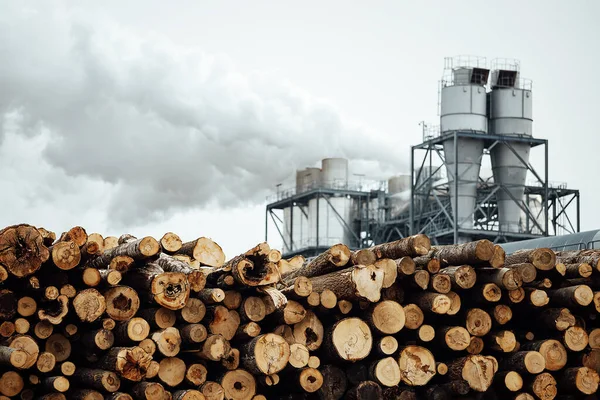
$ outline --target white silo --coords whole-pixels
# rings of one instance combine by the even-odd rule
[[[294,205],[283,209],[283,222],[284,228],[283,232],[284,238],[284,252],[289,253],[302,250],[308,246],[309,232],[308,206]],[[298,194],[317,188],[321,179],[321,170],[318,168],[308,168],[296,171],[296,194]]]
[[[532,101],[531,82],[520,79],[518,62],[494,61],[491,82],[490,105],[490,134],[500,135],[532,137]],[[490,150],[494,181],[504,186],[497,194],[498,210],[498,218],[501,231],[510,232],[518,232],[520,227],[521,209],[517,202],[523,202],[524,188],[528,170],[525,164],[529,162],[530,144],[510,142],[510,147],[503,143],[499,143]]]
[[[485,66],[485,59],[472,57],[445,58],[445,76],[442,82],[440,119],[442,136],[456,132],[466,132],[480,134],[487,134],[488,130],[486,85],[488,79],[489,71]],[[457,148],[454,147],[454,140],[451,136],[444,144],[444,150],[450,195],[452,199],[452,206],[459,228],[470,230],[473,226],[473,216],[476,200],[476,186],[479,175],[485,140],[477,138],[461,138],[457,140]],[[456,192],[454,177],[456,163],[458,170],[458,187]],[[469,237],[460,237],[461,241],[469,240]]]
[[[301,193],[313,189],[317,187],[321,181],[321,169],[319,168],[312,167],[296,171],[296,193]]]
[[[309,240],[310,246],[317,246],[322,247],[331,246],[338,243],[350,244],[352,239],[351,234],[345,226],[352,227],[352,201],[343,195],[335,195],[323,194],[320,199],[314,198],[309,200],[308,220],[310,236]],[[347,189],[348,185],[348,160],[340,158],[331,158],[322,160],[321,177],[321,183],[324,189]]]

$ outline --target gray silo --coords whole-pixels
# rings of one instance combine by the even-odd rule
[[[490,127],[490,134],[532,137],[532,102],[531,81],[521,79],[519,75],[519,61],[505,60],[494,60],[492,64],[491,91],[489,95]],[[506,232],[520,232],[521,208],[518,204],[523,201],[525,185],[528,170],[527,165],[529,161],[530,147],[529,143],[519,143],[514,142],[498,142],[490,151],[494,179],[496,183],[502,185],[501,189],[497,192],[499,230]]]
[[[459,228],[472,230],[477,191],[477,186],[484,146],[484,139],[465,137],[457,138],[451,134],[461,132],[480,134],[487,134],[488,130],[486,85],[490,71],[486,68],[485,58],[470,57],[445,58],[445,71],[441,87],[441,100],[440,119],[442,136],[450,135],[448,139],[443,142],[451,204],[455,219]],[[468,237],[459,237],[459,241],[468,241]],[[459,174],[455,184],[455,172]]]

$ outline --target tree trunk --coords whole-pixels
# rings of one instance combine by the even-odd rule
[[[140,382],[131,387],[131,392],[132,397],[136,400],[164,400],[168,399],[167,393],[164,388],[160,383],[152,382]]]
[[[461,351],[466,350],[469,346],[471,342],[471,337],[468,331],[464,327],[458,326],[453,326],[449,327],[439,327],[437,330],[437,341],[449,349],[455,351]]]
[[[174,326],[177,320],[177,315],[175,311],[162,307],[160,308],[148,308],[140,310],[136,315],[146,320],[153,329],[165,329]],[[205,310],[203,307],[197,309],[201,320],[204,316]],[[181,310],[181,315],[184,315],[185,308]],[[186,311],[185,316],[189,315]],[[200,300],[196,299],[189,299],[192,300]]]
[[[404,310],[400,304],[391,300],[384,300],[374,305],[366,314],[366,319],[370,326],[376,330],[379,333],[386,335],[396,334],[404,327],[406,319]]]
[[[520,288],[523,283],[522,278],[518,270],[514,268],[480,268],[477,272],[477,281],[483,283],[493,283],[502,289],[509,290],[514,290]]]
[[[206,276],[199,270],[194,270],[186,263],[164,254],[161,254],[159,258],[156,260],[156,264],[164,271],[174,273],[180,273],[186,275],[191,290],[195,292],[201,291],[206,286]]]
[[[405,315],[405,328],[413,330],[417,329],[424,323],[424,314],[420,307],[415,304],[408,304],[403,307]]]
[[[401,375],[398,363],[393,357],[386,357],[372,363],[370,367],[370,378],[381,386],[388,387],[397,386],[401,380]]]
[[[312,287],[315,292],[321,292],[326,289],[331,290],[340,300],[357,300],[362,299],[374,302],[379,301],[384,275],[382,271],[373,266],[356,266],[324,275],[311,278]]]
[[[125,321],[133,317],[137,312],[140,306],[140,300],[137,292],[129,286],[116,286],[105,291],[104,295],[106,303],[106,312],[110,318],[116,321]]]
[[[492,320],[489,314],[485,311],[481,309],[477,308],[473,308],[468,311],[465,325],[470,334],[476,336],[481,337],[487,335],[491,329],[492,325]]]
[[[487,339],[489,346],[492,350],[505,353],[509,353],[515,351],[517,344],[516,338],[513,332],[509,330],[503,330],[491,333]]]
[[[535,341],[524,343],[519,350],[532,351],[537,351],[545,358],[545,369],[552,371],[560,371],[567,363],[567,352],[564,346],[559,341],[551,339],[546,340]]]
[[[350,388],[346,394],[346,399],[351,400],[373,400],[382,398],[382,390],[380,386],[376,382],[370,381],[364,381],[355,386]]]
[[[177,252],[177,254],[185,254],[200,262],[200,264],[216,268],[221,267],[225,261],[225,255],[221,247],[217,243],[210,239],[205,237],[202,237],[196,240],[188,242],[182,244],[181,248]]]
[[[548,291],[550,299],[556,305],[567,307],[576,306],[574,307],[583,306],[587,306],[592,303],[594,296],[592,289],[586,285],[577,285]]]
[[[352,265],[372,265],[376,262],[377,258],[374,252],[370,249],[363,249],[357,250],[352,252],[350,256],[350,261]]]
[[[488,240],[485,239],[477,241],[454,245],[438,246],[432,248],[432,252],[436,259],[437,257],[443,266],[477,265],[487,263],[491,260],[494,254],[494,245]]]
[[[290,285],[296,277],[301,276],[309,277],[314,277],[327,274],[340,269],[346,265],[350,259],[351,255],[350,251],[346,245],[338,244],[333,246],[326,251],[315,258],[309,263],[301,267],[290,272],[282,277],[284,282]]]
[[[159,364],[158,379],[164,384],[171,387],[175,387],[181,383],[182,383],[185,377],[186,370],[186,366],[184,361],[176,357],[168,357],[162,359]]]
[[[152,361],[152,357],[139,347],[126,348],[122,347],[113,347],[105,354],[98,364],[98,368],[116,372],[122,377],[131,381],[138,382],[145,377],[146,371]]]
[[[398,267],[395,261],[391,259],[383,258],[385,259],[380,259],[375,262],[375,267],[383,271],[384,275],[382,285],[383,288],[389,288],[395,283],[398,276]]]
[[[161,246],[164,252],[168,254],[174,254],[181,250],[183,242],[178,235],[172,232],[166,232],[160,240]]]
[[[180,328],[179,330],[183,345],[194,347],[203,342],[208,336],[208,332],[204,325],[200,324],[190,324]]]
[[[122,322],[115,327],[114,331],[116,341],[121,345],[129,345],[135,342],[140,342],[147,338],[150,333],[150,326],[145,319],[139,317],[135,317],[130,320]]]
[[[560,391],[572,393],[581,393],[589,395],[596,393],[598,389],[599,377],[597,372],[587,367],[577,367],[573,368],[569,368],[562,371],[559,379],[558,386]]]
[[[53,262],[59,269],[64,270],[70,270],[76,267],[80,263],[81,259],[81,255],[80,248],[74,242],[70,241],[61,241],[49,248]]]
[[[184,380],[189,385],[197,387],[200,387],[206,380],[208,372],[207,368],[201,364],[188,364]]]
[[[208,330],[211,334],[220,334],[227,340],[232,340],[236,333],[241,321],[240,317],[237,311],[228,309],[223,306],[219,305],[217,306],[207,308],[207,312],[205,318],[208,324],[207,326]]]
[[[310,351],[315,351],[321,346],[324,336],[324,329],[322,324],[318,317],[311,311],[307,311],[304,319],[293,326],[293,337],[295,342],[305,345]]]
[[[373,344],[373,338],[370,330],[367,324],[362,320],[358,318],[345,318],[335,323],[325,336],[325,346],[328,354],[335,359],[354,362],[359,361],[367,357],[371,351]]]
[[[225,373],[221,379],[220,382],[224,392],[225,398],[230,399],[251,400],[256,393],[256,380],[251,374],[244,370],[240,369],[236,369]]]
[[[424,270],[417,270],[414,275],[411,276],[409,281],[411,286],[425,290],[428,288],[430,280],[430,273]]]
[[[142,260],[154,257],[158,255],[161,249],[160,244],[153,237],[144,237],[144,238],[120,244],[116,247],[105,250],[102,254],[92,260],[88,261],[87,266],[99,269],[104,269],[111,264],[111,261],[118,256],[128,256],[135,260]]]
[[[325,365],[320,370],[323,377],[323,384],[319,389],[317,393],[320,400],[341,400],[347,388],[347,381],[346,374],[339,367],[332,365]]]
[[[413,257],[427,254],[431,248],[431,244],[429,238],[423,234],[419,234],[392,242],[373,246],[371,249],[375,254],[378,259],[383,258],[398,259],[406,256]]]
[[[536,351],[519,351],[512,354],[503,360],[503,369],[514,370],[521,373],[538,374],[542,372],[545,368],[545,360],[542,354]]]
[[[86,289],[79,292],[73,300],[73,307],[77,315],[82,322],[93,322],[100,318],[106,309],[106,302],[103,295],[95,289]]]
[[[506,256],[505,263],[507,265],[526,263],[532,263],[538,270],[547,271],[553,269],[556,263],[556,255],[551,249],[545,248],[537,248],[539,249],[521,250],[515,252],[510,255]]]
[[[462,266],[448,267],[440,270],[439,274],[448,276],[450,278],[451,284],[452,289],[456,290],[465,289],[470,289],[474,286],[476,282],[478,277],[476,271],[472,267],[465,265]]]
[[[77,368],[71,378],[75,384],[83,385],[100,391],[112,393],[118,391],[120,387],[120,378],[113,372],[99,369],[81,368]]]
[[[157,346],[157,350],[166,357],[174,357],[179,353],[180,349],[181,341],[181,337],[178,329],[173,327],[169,327],[155,332],[151,334],[151,339],[155,342]]]
[[[448,364],[448,374],[445,376],[452,380],[462,380],[466,381],[471,389],[477,392],[485,392],[491,386],[494,376],[498,369],[498,365],[496,359],[490,356],[476,355],[472,355],[455,360]]]
[[[69,302],[67,296],[63,295],[59,295],[56,300],[50,302],[42,308],[38,309],[38,318],[42,321],[47,321],[54,325],[58,325],[62,323],[63,319],[68,313],[68,304]]]
[[[401,352],[398,360],[401,376],[401,381],[407,385],[412,386],[424,386],[431,380],[436,373],[436,364],[432,353],[426,348],[418,346],[406,346]]]
[[[255,374],[264,374],[269,375],[274,374],[282,370],[288,362],[290,355],[290,347],[283,337],[269,333],[257,337],[242,346],[241,350],[242,356],[242,362],[247,370]]]
[[[427,312],[435,314],[446,314],[449,309],[450,309],[451,303],[450,299],[446,295],[442,294],[427,292],[423,292],[421,293],[417,293],[412,297],[415,303],[423,312]]]
[[[23,277],[31,275],[39,269],[42,263],[46,262],[50,258],[50,253],[48,249],[43,243],[43,237],[35,227],[25,224],[6,227],[0,231],[0,264],[8,270],[8,272],[17,277]]]

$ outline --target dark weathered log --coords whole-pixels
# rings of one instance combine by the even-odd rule
[[[112,393],[118,391],[120,387],[120,378],[113,372],[99,369],[83,368],[77,368],[71,378],[74,383],[85,387],[89,387],[100,391]]]
[[[313,277],[326,274],[337,270],[345,266],[350,259],[351,253],[347,246],[342,244],[338,244],[333,246],[326,251],[315,258],[309,263],[301,267],[290,272],[283,277],[284,282],[291,284],[296,277],[300,276]]]
[[[554,290],[550,290],[547,292],[553,304],[566,307],[577,306],[589,306],[593,300],[594,295],[592,289],[586,285],[578,285],[574,286],[566,287]]]
[[[485,239],[462,244],[432,247],[432,256],[439,259],[443,266],[476,265],[488,262],[491,260],[494,254],[494,245],[489,241]]]
[[[140,382],[131,387],[130,393],[135,400],[160,400],[169,398],[166,391],[163,386],[159,383],[153,382]]]
[[[373,246],[371,249],[375,254],[378,259],[383,258],[398,259],[407,256],[413,257],[427,254],[431,248],[431,244],[429,238],[423,234],[419,234],[391,242]]]
[[[565,264],[582,263],[587,263],[595,269],[600,271],[600,252],[596,250],[592,249],[593,250],[585,250],[563,251],[557,252],[556,255],[557,261]]]
[[[544,357],[538,351],[518,351],[505,358],[502,363],[502,368],[504,369],[513,370],[521,373],[538,374],[544,370],[546,365]]]
[[[597,392],[600,378],[597,372],[587,367],[577,367],[573,368],[569,368],[562,371],[558,383],[558,387],[561,392],[563,391],[569,393],[581,393],[591,395]]]
[[[401,352],[398,361],[401,377],[401,381],[407,385],[412,386],[424,386],[431,380],[436,373],[436,364],[432,353],[426,348],[418,346],[405,346]]]
[[[23,277],[28,276],[34,273],[40,268],[41,264],[47,261],[50,257],[50,253],[48,249],[43,243],[43,237],[35,227],[25,224],[6,227],[0,231],[0,264],[8,270],[8,272],[17,277]]]
[[[350,388],[346,394],[346,399],[351,400],[374,399],[378,399],[382,398],[382,390],[380,385],[375,382],[371,381],[363,381],[357,385]]]
[[[319,389],[317,393],[320,400],[340,400],[346,391],[347,387],[347,381],[346,374],[341,369],[334,365],[326,365],[319,369],[323,377],[323,384]]]
[[[145,238],[130,241],[120,244],[116,247],[105,250],[97,257],[87,262],[86,266],[100,269],[104,269],[111,264],[112,259],[118,256],[128,256],[135,260],[142,260],[154,257],[158,255],[161,249],[160,244],[153,237],[143,237]]]
[[[538,270],[547,271],[553,269],[556,263],[556,255],[551,249],[545,248],[536,248],[538,249],[524,250],[519,250],[505,257],[505,265],[509,265],[527,263],[532,263]]]
[[[418,398],[416,393],[413,388],[408,388],[400,386],[388,388],[383,389],[382,398],[385,400],[417,400]]]
[[[17,312],[18,304],[17,297],[12,290],[6,289],[2,289],[0,292],[0,320],[9,320],[13,318]]]
[[[99,392],[95,390],[87,389],[72,389],[69,393],[69,400],[104,400],[104,396]]]
[[[38,318],[42,321],[46,320],[54,325],[58,325],[62,323],[63,319],[68,313],[68,304],[69,302],[67,296],[63,295],[59,295],[56,300],[46,303],[42,308],[38,309]]]

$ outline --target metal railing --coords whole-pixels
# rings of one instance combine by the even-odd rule
[[[491,70],[497,70],[520,71],[520,61],[516,59],[506,58],[496,58],[491,61]]]
[[[444,69],[449,70],[456,68],[464,67],[481,68],[487,68],[487,59],[484,57],[469,55],[457,55],[459,56],[447,57],[444,58]]]
[[[313,182],[308,184],[286,188],[266,197],[267,203],[272,203],[290,198],[302,193],[312,191],[310,190],[322,189],[360,192],[369,192],[373,190],[378,190],[387,191],[387,181],[364,180],[358,181],[341,181],[323,182]]]

